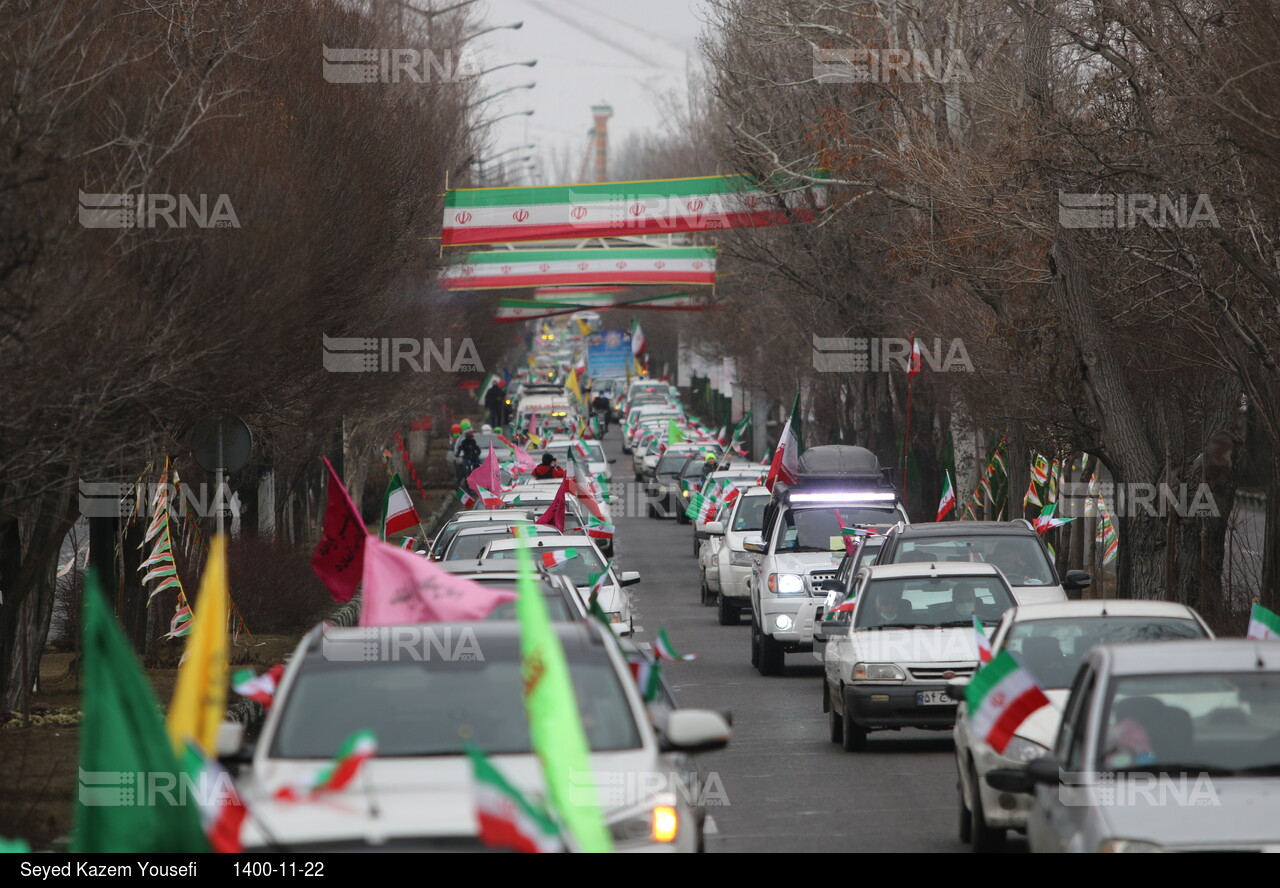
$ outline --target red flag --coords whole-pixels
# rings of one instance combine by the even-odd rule
[[[449,574],[427,559],[387,543],[372,538],[367,545],[363,576],[363,600],[359,622],[361,626],[403,625],[416,623],[479,620],[487,616],[500,604],[516,600],[514,593],[493,590],[460,576]]]
[[[322,458],[329,474],[326,506],[323,521],[323,532],[312,559],[312,567],[337,602],[345,602],[351,599],[361,581],[366,541],[369,535],[359,514],[328,459]]]
[[[912,349],[910,357],[908,371],[907,373],[908,377],[913,377],[920,372],[922,364],[922,358],[920,348],[920,339],[913,337]]]
[[[490,491],[502,491],[500,467],[492,442],[490,442],[487,456],[484,462],[468,476],[467,483],[471,489],[477,491],[482,487]]]
[[[568,488],[568,478],[566,477],[562,482],[553,501],[544,512],[534,523],[554,527],[562,533],[564,533],[566,508],[565,499]]]

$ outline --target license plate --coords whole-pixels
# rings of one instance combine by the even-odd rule
[[[953,704],[953,701],[946,695],[945,691],[939,690],[932,690],[917,693],[917,705],[921,706],[934,705],[944,705]]]

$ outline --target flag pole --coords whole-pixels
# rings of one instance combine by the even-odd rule
[[[909,373],[908,378],[908,385],[904,434],[903,469],[902,496],[904,500],[907,496],[908,488],[909,449],[910,443],[911,406],[914,375]]]

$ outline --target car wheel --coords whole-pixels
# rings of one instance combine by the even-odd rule
[[[785,655],[782,644],[766,634],[760,633],[760,648],[758,669],[762,676],[777,676],[782,674],[785,659]]]
[[[755,618],[753,614],[751,629],[751,639],[750,643],[751,649],[751,665],[758,668],[759,662],[759,646],[760,632]]]
[[[848,752],[862,752],[866,750],[868,733],[866,729],[852,721],[852,709],[848,705],[846,700],[844,706],[845,710],[842,717],[843,749]]]
[[[824,695],[828,695],[827,703],[829,727],[829,738],[832,743],[843,743],[843,717],[837,713],[829,694],[829,689],[824,681]]]
[[[721,594],[716,596],[717,606],[717,613],[719,625],[725,626],[736,625],[740,624],[740,609],[737,607],[728,603],[722,593]]]
[[[976,771],[971,767],[969,772],[972,791],[971,796],[971,831],[972,851],[980,853],[992,852],[1002,850],[1006,842],[1007,834],[1005,828],[992,828],[987,826]]]
[[[972,826],[971,813],[964,801],[963,790],[958,787],[959,816],[958,829],[959,840],[966,844],[970,843],[972,839]]]

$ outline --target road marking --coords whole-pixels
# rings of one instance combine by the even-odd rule
[[[705,819],[703,831],[705,835],[718,835],[719,831],[715,819],[712,815],[708,814]]]

